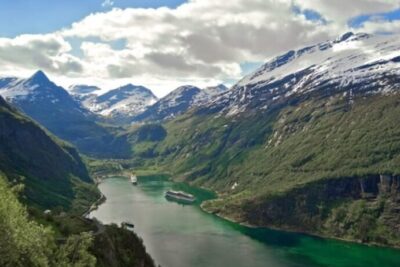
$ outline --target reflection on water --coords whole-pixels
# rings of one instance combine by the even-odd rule
[[[174,183],[161,179],[139,179],[139,186],[132,186],[127,179],[113,178],[107,180],[100,185],[100,189],[108,200],[90,215],[106,223],[120,223],[124,221],[134,222],[136,233],[143,238],[146,247],[157,263],[165,267],[218,267],[222,266],[239,267],[245,267],[316,266],[348,267],[381,266],[400,266],[400,251],[396,250],[372,247],[312,237],[300,234],[290,233],[265,229],[257,229],[245,227],[227,221],[201,211],[198,205],[201,201],[215,197],[212,193],[180,183]],[[170,189],[184,191],[195,195],[198,201],[196,205],[184,205],[166,200],[163,193]]]

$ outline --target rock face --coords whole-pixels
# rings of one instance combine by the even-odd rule
[[[99,125],[95,121],[95,115],[88,111],[70,96],[66,90],[50,81],[42,71],[38,71],[34,75],[27,79],[10,79],[7,83],[3,82],[3,86],[0,89],[0,94],[9,102],[16,106],[26,114],[41,124],[54,134],[61,138],[70,142],[77,146],[81,152],[93,155],[102,156],[122,156],[126,155],[124,151],[117,147],[114,150],[110,149],[111,143],[118,144],[119,140],[117,140],[109,130]]]
[[[53,207],[57,206],[70,207],[75,195],[74,189],[75,185],[87,183],[92,183],[87,170],[76,150],[69,145],[57,140],[31,120],[20,113],[9,105],[0,97],[0,171],[5,174],[11,181],[24,183],[26,187],[26,195],[29,201],[41,207]]]
[[[279,197],[272,197],[268,202],[252,203],[245,204],[243,219],[251,224],[288,229],[311,233],[317,233],[323,235],[374,243],[398,246],[400,245],[400,219],[398,214],[400,201],[400,177],[388,175],[373,175],[359,178],[354,177],[327,180],[308,184],[300,188],[295,189]]]

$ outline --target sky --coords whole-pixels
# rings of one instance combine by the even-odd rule
[[[65,87],[74,84],[88,84],[110,89],[129,83],[147,86],[159,96],[163,96],[178,86],[189,84],[201,87],[216,85],[220,83],[233,84],[268,60],[289,50],[336,38],[349,31],[379,34],[400,34],[400,0],[201,0],[57,0],[0,0],[0,75],[7,76],[27,77],[39,69],[43,70],[53,81]]]

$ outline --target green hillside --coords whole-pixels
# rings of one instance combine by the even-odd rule
[[[92,181],[85,166],[75,148],[57,139],[44,130],[34,122],[23,115],[10,106],[0,97],[0,266],[66,266],[86,267],[97,266],[154,266],[154,262],[146,252],[145,248],[140,238],[130,231],[114,226],[104,226],[93,221],[82,218],[81,213],[100,197],[100,193]],[[44,214],[43,209],[51,209],[51,214]]]
[[[25,184],[25,189],[24,194],[26,201],[33,205],[43,208],[51,208],[59,206],[65,209],[75,209],[80,210],[86,207],[94,200],[99,197],[99,193],[92,182],[85,166],[76,150],[69,145],[57,139],[48,133],[31,120],[20,113],[0,99],[0,169],[9,179],[14,184]],[[77,195],[86,196],[78,203],[75,201]]]
[[[210,114],[200,115],[194,111],[163,125],[168,135],[161,141],[144,140],[133,142],[132,149],[138,157],[132,160],[132,165],[146,169],[152,168],[173,174],[175,178],[214,189],[220,194],[220,199],[205,204],[204,208],[221,215],[230,217],[245,223],[309,232],[317,234],[381,244],[400,245],[400,217],[397,212],[396,204],[399,200],[400,144],[400,116],[400,95],[385,96],[378,95],[357,98],[353,104],[340,96],[320,99],[309,99],[300,103],[276,108],[263,113],[248,113],[232,118]],[[141,128],[133,130],[132,136]]]

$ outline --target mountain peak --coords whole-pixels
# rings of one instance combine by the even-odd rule
[[[347,32],[335,40],[333,43],[339,43],[347,41],[355,41],[367,39],[371,37],[372,37],[372,35],[365,33],[359,33]]]
[[[50,81],[44,72],[40,70],[39,70],[33,74],[33,75],[27,80],[32,82],[35,83],[46,83]]]
[[[178,92],[182,92],[194,90],[199,90],[199,91],[201,90],[197,87],[192,85],[184,85],[182,86],[181,86],[175,89],[173,92],[175,91]]]
[[[216,86],[219,88],[224,89],[228,89],[228,87],[224,84],[222,83]]]
[[[119,89],[129,89],[139,87],[137,86],[136,86],[130,83],[126,84],[122,86],[119,87]]]
[[[124,85],[117,88],[108,92],[111,94],[119,92],[120,92],[128,94],[141,92],[145,92],[150,94],[153,95],[153,94],[150,89],[147,88],[139,85],[134,85],[130,83],[125,85]]]
[[[143,86],[139,85],[134,85],[130,83],[125,85],[124,85],[117,88],[109,91],[101,96],[99,100],[103,101],[110,97],[125,98],[123,97],[141,94],[143,94],[153,98],[157,98],[156,97],[152,92],[151,90]]]

